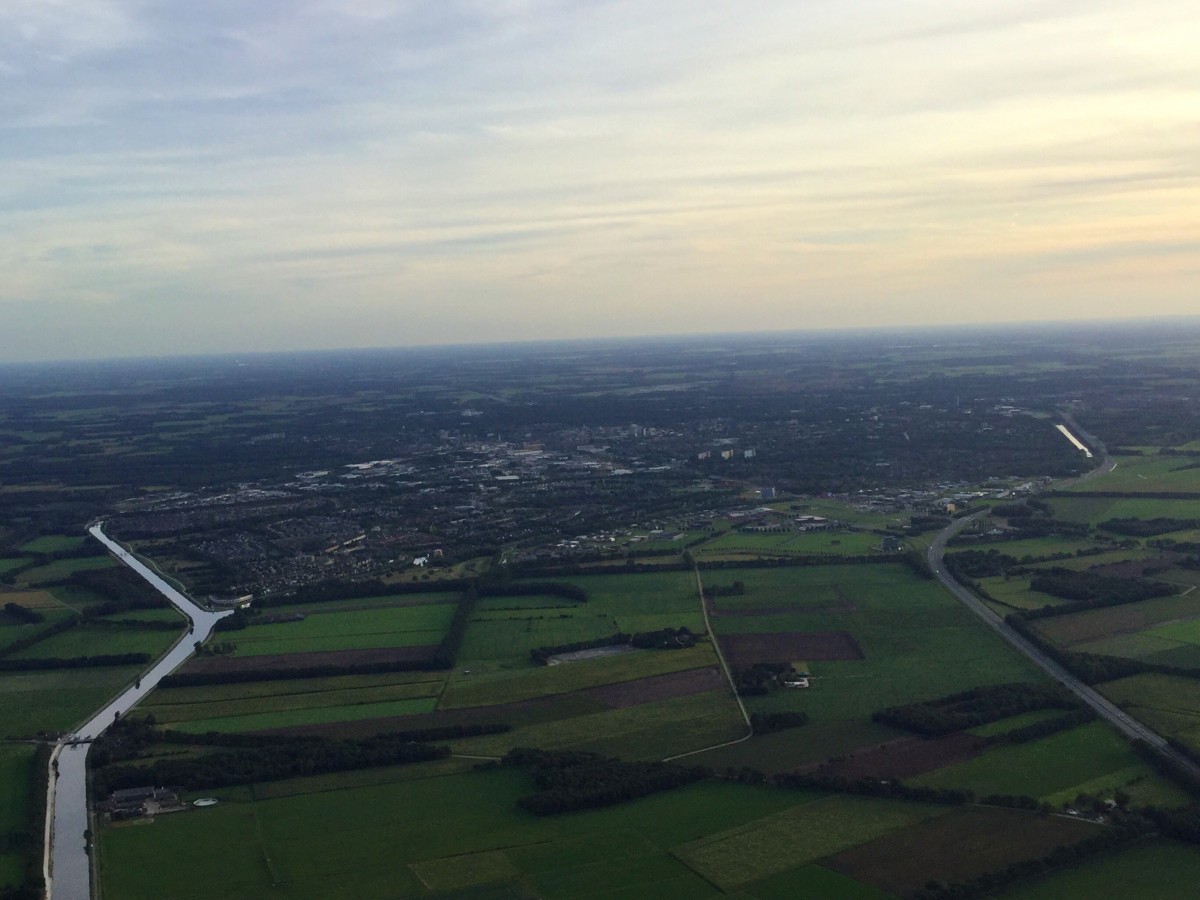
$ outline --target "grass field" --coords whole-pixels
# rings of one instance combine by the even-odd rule
[[[997,747],[973,759],[912,779],[912,783],[935,787],[971,789],[979,796],[994,794],[1031,796],[1040,799],[1060,791],[1074,790],[1077,785],[1137,766],[1139,761],[1125,742],[1103,722],[1095,722],[1029,743]]]
[[[1189,642],[1186,638],[1167,632],[1172,626],[1161,624],[1181,619],[1190,619],[1189,623],[1196,639],[1200,641],[1200,623],[1190,618],[1200,616],[1200,595],[1195,591],[1190,595],[1156,598],[1135,603],[1055,617],[1037,622],[1038,630],[1057,643],[1069,645],[1090,641],[1117,634],[1124,634],[1152,629],[1151,633],[1182,642]]]
[[[178,632],[162,630],[148,630],[82,623],[60,634],[50,637],[12,655],[14,659],[44,658],[49,657],[66,658],[82,656],[133,653],[147,653],[153,658],[166,651],[179,636]],[[180,619],[180,633],[184,624]]]
[[[1184,457],[1148,455],[1144,456],[1122,456],[1116,458],[1117,466],[1113,471],[1077,486],[1079,491],[1157,492],[1200,493],[1200,468],[1187,468],[1196,460]]]
[[[33,745],[0,745],[0,839],[24,831],[28,824],[33,802],[32,787],[34,776],[32,769],[35,751]],[[5,842],[0,845],[0,888],[17,885],[24,876],[24,858],[19,848]]]
[[[221,640],[232,640],[237,656],[249,656],[399,646],[428,646],[440,643],[454,613],[454,604],[443,604],[384,608],[311,614],[301,621],[252,626],[242,631],[221,635]]]
[[[1161,734],[1178,739],[1200,752],[1200,683],[1193,679],[1154,673],[1144,673],[1099,685],[1101,693]]]
[[[30,561],[27,557],[4,557],[0,559],[0,575],[24,565]]]
[[[530,786],[521,773],[505,771],[454,774],[329,791],[327,782],[319,782],[314,792],[260,800],[229,800],[209,809],[159,819],[150,826],[105,827],[100,836],[100,869],[106,895],[131,900],[169,896],[183,900],[201,900],[215,896],[274,896],[320,900],[423,897],[429,895],[428,883],[464,889],[483,884],[503,889],[504,879],[518,874],[548,900],[566,900],[602,891],[607,896],[702,898],[718,893],[669,852],[683,843],[771,815],[811,799],[803,794],[709,782],[605,810],[541,819],[520,812],[513,803]],[[222,865],[212,867],[213,854],[220,854]],[[224,796],[245,796],[232,790]]]
[[[81,535],[46,535],[28,542],[20,548],[21,552],[36,554],[46,554],[79,549],[83,546],[87,538]]]
[[[62,559],[30,569],[17,576],[18,585],[27,586],[65,579],[80,571],[117,567],[118,563],[112,556],[104,555],[100,556]]]
[[[1192,900],[1196,895],[1196,878],[1200,868],[1200,849],[1190,845],[1160,840],[1100,856],[1061,872],[1025,883],[998,895],[1005,900],[1063,900],[1067,898],[1110,897],[1144,898],[1148,900]]]
[[[871,714],[882,708],[941,696],[981,684],[1040,679],[1039,673],[984,628],[944,590],[897,564],[872,565],[728,570],[703,574],[714,583],[745,582],[745,595],[718,599],[720,606],[751,613],[756,606],[770,615],[713,616],[712,622],[719,634],[773,631],[848,631],[860,644],[866,659],[811,663],[811,688],[803,691],[777,691],[767,696],[746,698],[751,711],[797,710],[807,712],[810,723],[794,735],[768,736],[739,749],[767,768],[787,767],[845,752],[867,743],[884,741],[898,733],[870,723]],[[700,757],[707,764],[725,763],[730,755],[717,750],[712,759]]]
[[[708,558],[731,559],[739,557],[748,558],[779,556],[799,556],[815,554],[856,555],[869,555],[879,546],[881,539],[879,535],[864,531],[856,532],[823,532],[768,534],[729,532],[693,550],[693,555],[702,562]]]
[[[142,668],[125,666],[88,669],[9,673],[0,678],[0,737],[32,735],[40,730],[62,731],[83,720],[135,678]]]
[[[946,813],[946,807],[884,801],[865,797],[829,797],[796,807],[767,818],[720,832],[677,848],[676,854],[707,879],[725,889],[738,887],[822,858],[901,828],[905,828]]]
[[[190,733],[204,733],[209,731],[240,732],[339,722],[348,722],[387,717],[406,716],[432,712],[436,705],[436,696],[415,697],[325,706],[301,706],[293,709],[281,708],[276,710],[188,720],[173,723],[171,727]]]

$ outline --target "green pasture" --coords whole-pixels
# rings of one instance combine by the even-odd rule
[[[522,667],[534,665],[529,652],[538,647],[563,645],[607,637],[622,630],[615,618],[607,612],[591,608],[591,603],[569,610],[533,610],[489,611],[478,614],[470,621],[458,659],[460,665],[477,665],[488,662],[494,665],[504,664],[510,667]]]
[[[978,580],[979,584],[987,594],[1000,604],[1016,609],[1039,609],[1045,606],[1056,606],[1071,602],[1064,599],[1030,589],[1030,579],[1026,577],[989,576]],[[1000,610],[1003,615],[1006,610]]]
[[[100,556],[61,559],[28,570],[17,576],[17,583],[22,586],[32,585],[65,579],[78,572],[89,570],[111,568],[120,564],[112,556],[104,555]]]
[[[398,672],[316,678],[275,680],[183,687],[157,688],[141,706],[148,709],[155,706],[202,707],[221,702],[259,700],[266,709],[277,699],[281,702],[291,702],[291,698],[331,694],[344,696],[356,691],[403,685],[440,685],[445,679],[445,674],[440,672]]]
[[[1134,603],[1054,617],[1037,621],[1036,626],[1044,635],[1057,643],[1068,645],[1091,641],[1114,635],[1131,633],[1152,629],[1151,634],[1186,643],[1186,637],[1168,632],[1175,620],[1189,618],[1183,625],[1189,625],[1200,641],[1200,622],[1190,618],[1200,616],[1200,592],[1194,592],[1186,596],[1180,595],[1152,599]]]
[[[884,835],[894,830],[911,826],[947,812],[947,807],[879,800],[874,798],[846,796],[825,798],[702,838],[676,849],[676,855],[711,882],[725,889],[740,887]]]
[[[862,531],[847,532],[814,532],[781,534],[729,532],[693,550],[693,555],[702,562],[707,558],[732,559],[737,557],[827,555],[868,555],[876,551],[882,539],[878,534]]]
[[[1151,519],[1159,517],[1181,519],[1200,518],[1200,499],[1165,499],[1134,497],[1106,497],[1084,496],[1076,497],[1059,496],[1048,499],[1056,518],[1068,521],[1087,523],[1094,527],[1101,522],[1115,518],[1130,518]],[[1101,530],[1100,534],[1119,540],[1126,536]]]
[[[919,578],[904,566],[893,564],[730,570],[703,574],[718,584],[744,580],[747,592],[741,597],[720,598],[718,604],[734,603],[743,611],[757,603],[772,614],[712,617],[712,624],[720,635],[749,632],[822,631],[846,630],[856,638],[866,657],[861,660],[809,661],[813,677],[807,690],[777,690],[767,696],[746,698],[748,708],[755,712],[791,710],[807,712],[810,723],[794,732],[760,738],[731,750],[763,763],[765,768],[784,768],[842,753],[896,735],[895,731],[869,722],[872,714],[882,708],[934,698],[983,684],[1043,679],[1041,674],[983,626],[935,582]],[[728,764],[731,753],[719,750],[698,759],[707,764]],[[780,608],[797,611],[775,613]]]
[[[1134,561],[1147,561],[1157,559],[1159,552],[1139,547],[1127,549],[1114,549],[1102,553],[1034,564],[1034,568],[1064,568],[1076,571],[1085,571],[1103,566]]]
[[[738,739],[746,735],[746,726],[729,690],[683,696],[619,709],[607,709],[598,705],[596,711],[559,720],[520,726],[505,734],[489,735],[455,742],[456,752],[483,755],[501,755],[512,747],[531,746],[546,749],[583,750],[627,758],[654,760]]]
[[[0,575],[26,564],[30,561],[28,557],[4,557],[0,559]]]
[[[75,550],[83,546],[87,538],[81,535],[45,535],[23,544],[20,550],[25,553],[44,554]]]
[[[176,632],[161,630],[147,630],[82,623],[64,632],[37,643],[12,655],[13,659],[25,659],[53,657],[58,658],[133,653],[147,653],[153,659],[168,649],[180,635]]]
[[[876,528],[880,529],[896,527],[907,522],[907,516],[889,512],[882,512],[872,509],[861,509],[853,505],[833,500],[815,499],[769,504],[775,508],[784,510],[795,515],[813,515],[865,528]]]
[[[458,890],[501,885],[513,875],[526,880],[547,900],[574,898],[599,890],[608,896],[701,898],[716,893],[669,851],[698,838],[769,816],[812,798],[802,793],[708,782],[607,809],[542,819],[520,812],[514,801],[531,788],[523,773],[503,770],[446,775],[331,791],[324,784],[313,792],[267,799],[227,800],[212,808],[157,819],[151,826],[106,826],[99,835],[99,864],[104,894],[134,900],[163,897],[198,900],[215,896],[275,896],[319,900],[430,897],[429,883]]]
[[[191,733],[205,733],[209,731],[242,732],[307,725],[358,721],[378,718],[415,715],[433,712],[437,701],[434,695],[372,702],[359,701],[338,705],[299,706],[294,708],[279,708],[269,711],[192,719],[173,723],[172,727]]]
[[[106,602],[108,598],[88,588],[70,584],[63,585],[53,585],[46,588],[47,592],[65,606],[80,611],[88,607]]]
[[[989,737],[1001,734],[1039,722],[1058,717],[1064,714],[1062,710],[1048,709],[1043,709],[1023,713],[975,727],[967,730],[967,733],[980,737]]]
[[[1107,698],[1162,735],[1180,740],[1200,751],[1200,680],[1155,673],[1144,673],[1102,684],[1098,688]]]
[[[999,553],[1015,558],[1020,562],[1029,563],[1051,555],[1064,553],[1073,554],[1080,550],[1090,550],[1098,545],[1091,538],[1059,535],[1048,535],[1043,537],[1014,540],[1008,539],[988,540],[966,544],[955,544],[948,548],[947,557],[961,550],[995,550]]]
[[[300,621],[251,626],[244,630],[220,635],[219,640],[232,640],[237,655],[246,656],[397,646],[422,646],[435,645],[440,642],[454,614],[455,604],[442,604],[357,610],[312,614]]]
[[[300,693],[278,694],[194,702],[175,703],[165,702],[168,698],[152,703],[143,704],[142,710],[153,715],[160,724],[167,725],[195,720],[255,716],[263,713],[288,712],[303,710],[374,706],[394,701],[436,697],[442,685],[437,680],[424,682],[384,684]]]
[[[891,895],[857,881],[849,877],[814,864],[810,864],[791,869],[745,886],[740,896],[757,898],[755,900],[794,900],[807,897],[820,898],[824,900],[891,900]]]
[[[911,783],[940,788],[961,788],[973,790],[979,797],[993,794],[1030,796],[1039,799],[1138,765],[1139,761],[1127,744],[1106,723],[1094,722],[1029,743],[999,746],[979,756],[912,779]]]
[[[1064,900],[1068,898],[1109,897],[1127,897],[1142,900],[1192,900],[1196,894],[1196,880],[1200,867],[1200,848],[1176,842],[1157,840],[1117,851],[1096,856],[1069,868],[1019,885],[998,895],[1003,900]]]
[[[1121,456],[1116,458],[1117,466],[1113,471],[1066,490],[1129,492],[1133,493],[1156,492],[1200,493],[1200,467],[1194,467],[1197,460],[1187,457],[1149,455],[1145,456]]]
[[[460,596],[459,591],[442,591],[417,594],[377,595],[337,600],[317,601],[274,608],[268,607],[264,609],[264,615],[289,615],[297,613],[307,615],[311,613],[344,612],[381,608],[425,606],[429,605],[436,606],[447,604],[456,604]]]
[[[123,666],[84,669],[5,673],[0,679],[0,737],[32,735],[40,730],[63,731],[84,720],[127,685],[141,672],[142,667]]]
[[[679,650],[651,650],[635,651],[552,666],[509,670],[485,671],[456,669],[451,676],[439,708],[450,709],[493,705],[558,694],[655,675],[714,665],[718,660],[710,643],[702,642],[695,647]]]

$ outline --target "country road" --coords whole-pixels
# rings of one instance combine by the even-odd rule
[[[947,570],[943,559],[947,541],[973,522],[986,515],[987,511],[981,511],[954,521],[934,539],[927,553],[928,563],[936,578],[965,606],[1038,667],[1073,693],[1082,701],[1129,738],[1141,740],[1154,747],[1178,765],[1200,779],[1200,766],[1176,751],[1168,745],[1164,738],[1128,714],[1073,675],[1014,630],[981,599],[968,588],[953,578]],[[1109,464],[1107,454],[1101,468]]]

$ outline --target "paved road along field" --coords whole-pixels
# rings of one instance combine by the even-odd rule
[[[1076,695],[1100,716],[1108,721],[1129,738],[1142,740],[1158,749],[1165,755],[1200,778],[1200,767],[1168,746],[1164,738],[1132,717],[1074,676],[1015,631],[997,614],[969,589],[954,579],[946,569],[943,558],[947,541],[972,522],[985,515],[985,510],[954,521],[938,535],[928,550],[928,562],[937,579],[961,602],[1001,636],[1045,672]]]
[[[232,611],[209,612],[199,607],[102,532],[102,523],[89,528],[91,535],[101,542],[124,564],[130,567],[160,592],[192,622],[192,631],[184,636],[142,676],[138,686],[130,687],[59,744],[53,758],[57,765],[57,779],[52,773],[47,815],[49,828],[47,897],[53,900],[89,900],[91,895],[89,858],[84,833],[89,827],[86,787],[86,757],[91,741],[100,735],[119,715],[123,715],[155,687],[159,680],[183,663],[194,651],[194,642],[205,640],[218,620]]]

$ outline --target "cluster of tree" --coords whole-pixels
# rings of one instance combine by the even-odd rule
[[[746,668],[733,671],[734,687],[738,694],[744,696],[761,696],[769,693],[779,684],[779,676],[793,670],[788,664],[765,662],[760,662]]]
[[[1178,785],[1194,798],[1200,799],[1200,778],[1195,775],[1191,769],[1142,740],[1133,740],[1130,744],[1136,753],[1160,775]]]
[[[94,772],[94,783],[97,796],[106,796],[110,791],[148,784],[175,785],[187,790],[207,789],[285,779],[296,777],[426,761],[448,757],[450,752],[447,746],[413,742],[388,735],[353,740],[308,739],[301,741],[276,742],[263,746],[225,749],[190,757],[171,757],[158,759],[148,766],[111,765]]]
[[[222,632],[243,630],[250,626],[252,618],[248,611],[239,607],[231,614],[222,618],[215,623],[213,630]]]
[[[999,871],[984,874],[964,883],[945,884],[935,881],[910,896],[910,900],[961,900],[990,895],[1015,882],[1052,872],[1098,855],[1105,854],[1136,840],[1141,836],[1137,830],[1121,827],[1110,827],[1079,843],[1057,847],[1044,857],[1016,862]]]
[[[158,683],[162,687],[184,687],[264,681],[289,680],[397,672],[432,671],[443,671],[450,667],[440,660],[431,658],[419,660],[400,660],[344,665],[331,664],[289,668],[271,668],[202,672],[180,672],[166,676]]]
[[[1022,539],[1047,536],[1056,534],[1081,536],[1086,535],[1090,530],[1088,523],[1082,523],[1060,520],[1049,517],[1034,516],[1029,518],[1010,519],[1008,522],[1010,531],[1004,536],[1008,539],[1018,540]]]
[[[649,649],[672,650],[694,647],[697,642],[696,635],[689,629],[685,627],[673,628],[668,627],[654,631],[634,633],[630,639],[630,643],[637,649]]]
[[[780,711],[782,712],[754,713],[750,714],[750,726],[755,734],[767,734],[805,725],[808,721],[807,713],[794,711]]]
[[[1178,519],[1166,517],[1157,517],[1143,520],[1137,517],[1121,517],[1107,520],[1098,524],[1098,528],[1115,533],[1135,537],[1152,537],[1170,532],[1200,528],[1200,519]]]
[[[35,671],[57,669],[69,669],[133,665],[144,666],[152,659],[148,653],[125,653],[70,657],[50,657],[11,659],[0,659],[0,671]]]
[[[1175,585],[1139,578],[1122,578],[1061,568],[1042,570],[1031,580],[1030,589],[1077,602],[1066,606],[1051,606],[1049,615],[1138,602],[1148,599],[1173,595],[1179,590]],[[1026,614],[1030,618],[1036,618],[1047,614],[1042,609]]]
[[[1200,554],[1200,542],[1192,541],[1180,541],[1168,538],[1161,538],[1147,542],[1151,547],[1169,552],[1188,554]]]
[[[924,553],[914,548],[902,553],[897,557],[889,557],[905,564],[915,575],[925,580],[933,580],[935,576]]]
[[[15,602],[7,602],[4,606],[4,613],[14,619],[23,624],[38,624],[44,621],[44,615],[36,610],[29,608]]]
[[[579,603],[585,603],[589,598],[588,592],[581,586],[568,582],[542,581],[521,582],[505,578],[481,578],[477,582],[477,589],[481,597],[499,597],[533,595],[544,595],[556,597]]]
[[[883,779],[872,777],[853,779],[843,777],[798,773],[777,773],[768,780],[777,787],[792,789],[817,790],[835,793],[842,793],[950,805],[963,805],[974,801],[974,793],[968,790],[907,786],[897,779]]]
[[[85,615],[99,616],[135,610],[163,608],[171,606],[164,596],[145,581],[125,567],[77,571],[66,579],[66,583],[82,587],[105,597],[105,602],[89,608]]]
[[[1094,720],[1096,716],[1090,708],[1080,708],[1061,715],[1046,719],[991,736],[987,741],[992,744],[1005,743],[1017,744],[1035,741],[1051,735],[1074,728]]]
[[[939,736],[953,733],[1027,712],[1044,709],[1074,710],[1078,705],[1073,697],[1057,685],[1050,685],[1019,682],[1006,684],[983,686],[937,699],[878,710],[872,717],[873,721],[914,732],[924,736]]]
[[[1004,574],[1020,565],[1016,558],[991,548],[985,551],[970,549],[947,554],[944,558],[947,567],[957,579],[975,579]]]
[[[33,646],[47,639],[71,629],[80,622],[80,616],[72,615],[13,642],[0,649],[0,657],[7,657]]]
[[[712,770],[706,767],[686,767],[663,762],[628,762],[591,753],[568,751],[547,751],[518,747],[504,756],[503,764],[531,770],[537,791],[516,801],[520,807],[539,816],[552,815],[578,810],[606,807],[690,784],[712,776]]]
[[[739,579],[728,585],[706,585],[703,590],[704,596],[708,599],[713,599],[725,596],[741,596],[745,594],[745,583]]]
[[[1158,831],[1164,836],[1194,844],[1200,844],[1200,808],[1194,805],[1186,808],[1169,810],[1157,809],[1148,811],[1147,815]]]
[[[1020,518],[1029,518],[1042,511],[1027,503],[1012,503],[1008,504],[997,504],[991,507],[990,511],[990,515],[1007,519]]]

